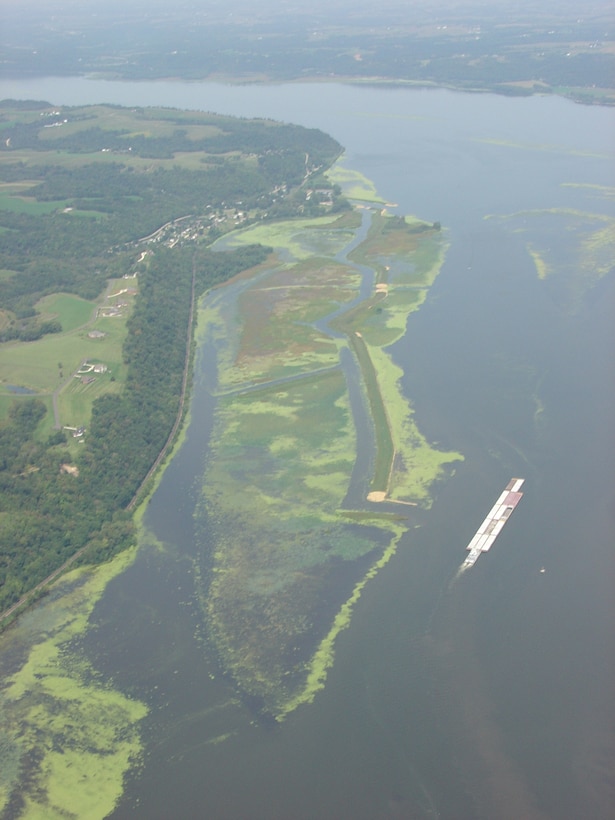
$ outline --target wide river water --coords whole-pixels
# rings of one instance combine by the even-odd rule
[[[209,818],[216,820],[387,818],[607,820],[615,812],[614,643],[614,534],[615,390],[612,365],[615,319],[613,269],[598,281],[596,269],[610,267],[594,234],[615,216],[613,147],[615,110],[580,106],[556,97],[519,98],[328,84],[229,87],[205,83],[125,83],[49,78],[0,82],[0,97],[45,99],[55,104],[161,105],[279,119],[325,130],[346,147],[345,166],[361,171],[400,212],[443,223],[451,240],[445,264],[423,307],[410,317],[407,334],[393,349],[420,429],[430,441],[465,455],[453,476],[436,487],[433,507],[404,539],[395,557],[365,589],[348,629],[340,635],[325,689],[278,726],[262,726],[235,697],[198,640],[199,620],[189,571],[193,549],[192,512],[206,450],[211,409],[205,356],[197,360],[191,420],[185,444],[167,469],[146,513],[145,524],[168,548],[166,555],[143,549],[134,566],[110,584],[93,617],[98,626],[87,651],[115,685],[152,706],[142,725],[146,754],[143,768],[130,776],[113,818]],[[492,551],[458,577],[469,539],[511,476],[525,477],[525,496]],[[549,262],[551,274],[540,279],[529,249]]]

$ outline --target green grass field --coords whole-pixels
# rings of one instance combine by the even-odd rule
[[[62,387],[58,400],[61,424],[73,426],[87,425],[91,414],[92,403],[101,393],[119,391],[127,374],[122,359],[122,347],[126,332],[126,323],[134,297],[126,295],[128,306],[122,317],[93,317],[97,304],[68,294],[55,294],[40,301],[37,306],[45,316],[58,318],[67,329],[60,333],[47,335],[34,342],[14,342],[4,344],[0,364],[0,412],[4,417],[13,401],[22,397],[8,390],[7,384],[31,390],[40,398],[50,398],[54,391]],[[87,384],[72,376],[84,360],[105,364],[108,368],[105,373],[83,374],[95,380]],[[43,433],[52,429],[54,422],[53,413],[48,413],[40,424]],[[124,280],[112,280],[107,292],[112,293],[125,286]],[[103,332],[105,337],[93,339],[87,335],[93,330]]]
[[[71,294],[55,294],[43,298],[34,307],[46,318],[56,319],[60,321],[64,332],[69,332],[89,322],[95,309],[95,303]]]
[[[64,208],[69,205],[69,201],[53,201],[49,202],[45,201],[40,202],[33,198],[26,197],[4,191],[0,193],[0,210],[6,210],[21,213],[25,213],[33,215],[39,215],[53,212]]]
[[[59,396],[59,407],[62,424],[75,427],[87,426],[90,420],[92,405],[95,399],[104,394],[120,391],[125,377],[125,368],[122,364],[113,365],[111,370],[105,374],[95,376],[95,381],[84,385],[79,378],[73,378]]]
[[[53,392],[63,379],[58,372],[63,372],[65,376],[77,369],[80,363],[86,359],[96,359],[114,364],[121,360],[121,350],[126,322],[118,318],[112,326],[112,320],[96,320],[92,328],[102,330],[108,334],[102,339],[89,339],[86,330],[48,335],[34,342],[7,343],[4,348],[0,369],[0,384],[9,383],[40,392]]]
[[[68,114],[68,122],[53,128],[45,128],[38,112],[19,112],[19,122],[40,122],[39,141],[50,150],[36,151],[28,149],[20,149],[0,154],[0,163],[22,163],[33,167],[47,165],[69,168],[81,167],[93,163],[116,163],[119,157],[112,151],[105,152],[99,151],[87,153],[63,151],[56,148],[61,139],[91,128],[99,128],[106,131],[126,132],[121,137],[129,148],[130,139],[138,136],[160,138],[171,137],[179,129],[185,132],[188,139],[194,141],[223,133],[223,127],[205,122],[195,123],[196,113],[156,109],[134,110],[102,106],[72,109]],[[206,151],[178,152],[169,158],[143,157],[133,156],[126,152],[121,154],[121,161],[126,166],[143,170],[182,168],[192,170],[201,170],[206,167],[211,154]],[[36,214],[46,213],[68,206],[66,202],[38,203],[23,196],[28,187],[38,184],[38,179],[20,183],[13,188],[11,183],[0,186],[0,208]]]
[[[221,129],[213,125],[206,124],[178,123],[179,112],[175,111],[171,112],[160,109],[132,110],[127,108],[111,108],[104,106],[87,106],[87,117],[80,117],[81,108],[75,110],[68,122],[57,128],[42,129],[39,133],[39,138],[52,144],[59,138],[92,128],[100,128],[107,131],[125,131],[124,139],[129,143],[131,137],[139,135],[147,137],[171,137],[178,128],[186,132],[189,139],[196,140],[222,133]],[[185,120],[194,119],[194,114],[186,113]]]
[[[27,166],[35,166],[49,164],[63,168],[76,168],[95,163],[103,163],[114,164],[118,162],[118,156],[112,152],[104,153],[98,152],[73,154],[69,153],[62,153],[55,150],[43,151],[34,151],[26,149],[10,151],[10,155],[0,155],[0,162],[21,163]],[[153,158],[133,156],[126,154],[121,154],[121,161],[123,165],[148,172],[157,168],[171,170],[176,167],[192,170],[202,170],[207,167],[208,159],[212,156],[203,150],[193,152],[176,152],[174,156],[169,158]],[[64,203],[55,203],[54,209],[66,204]],[[39,203],[50,205],[54,203]]]

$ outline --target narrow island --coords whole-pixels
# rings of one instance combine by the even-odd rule
[[[198,322],[207,357],[217,356],[217,401],[213,434],[204,471],[197,520],[202,551],[198,575],[209,640],[222,665],[254,708],[280,719],[302,703],[310,701],[324,682],[333,657],[335,637],[347,624],[364,585],[393,555],[416,507],[429,507],[432,485],[461,455],[434,449],[421,437],[399,383],[401,374],[388,349],[403,336],[409,314],[420,306],[443,261],[447,236],[438,226],[387,214],[376,203],[361,203],[353,212],[337,218],[305,219],[242,229],[219,241],[225,248],[265,241],[276,251],[254,276],[231,290],[216,290],[206,299]],[[368,449],[368,471],[358,475],[354,469],[358,451]],[[360,395],[350,395],[349,380],[354,373],[360,383]]]

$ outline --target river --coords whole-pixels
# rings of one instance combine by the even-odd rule
[[[337,640],[335,661],[323,692],[276,727],[259,723],[222,677],[204,648],[189,573],[195,488],[206,452],[211,412],[206,355],[198,357],[187,441],[167,469],[146,513],[145,524],[168,549],[163,553],[143,549],[134,565],[110,584],[94,612],[87,653],[118,688],[146,701],[151,711],[141,724],[146,759],[128,778],[113,818],[207,817],[212,819],[441,818],[445,820],[611,817],[615,806],[615,734],[612,686],[615,679],[613,513],[615,385],[612,373],[615,279],[597,235],[615,217],[613,144],[615,111],[550,97],[506,98],[493,95],[322,84],[230,87],[206,83],[125,83],[51,78],[0,82],[0,97],[46,99],[55,104],[116,103],[194,108],[250,117],[270,117],[326,130],[346,147],[345,164],[362,172],[400,212],[443,223],[452,242],[441,273],[394,351],[421,432],[441,447],[462,452],[466,460],[436,490],[434,506],[405,538],[395,557],[365,589],[349,627]],[[512,475],[525,476],[524,497],[492,551],[457,578],[466,543]],[[536,257],[551,271],[544,279],[537,276]]]

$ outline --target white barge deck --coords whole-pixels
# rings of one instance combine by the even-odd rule
[[[470,552],[461,566],[465,568],[473,566],[483,552],[487,552],[491,547],[523,495],[520,489],[524,482],[523,478],[512,478],[482,523],[466,548]]]

